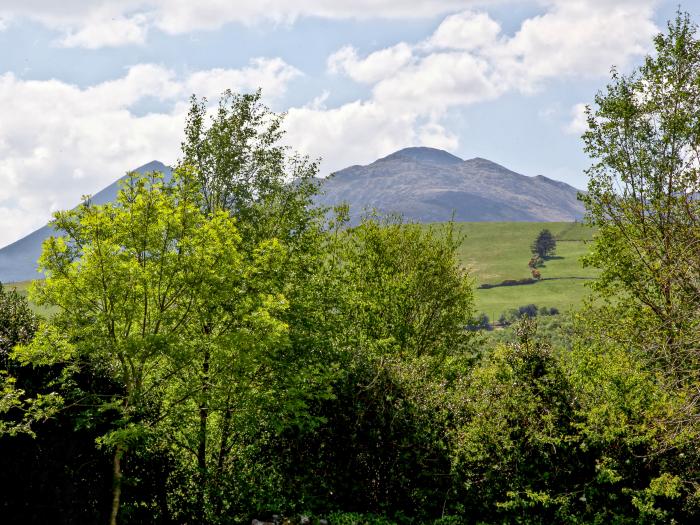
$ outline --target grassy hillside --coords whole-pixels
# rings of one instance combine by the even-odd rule
[[[7,289],[8,288],[17,290],[20,294],[26,297],[28,294],[28,289],[32,281],[20,281],[22,282],[9,283],[5,285]],[[59,310],[55,307],[50,307],[40,306],[32,304],[32,308],[33,308],[35,312],[43,316],[47,317]]]
[[[31,285],[31,281],[21,281],[23,282],[9,283],[6,286],[9,288],[15,289],[16,290],[22,294],[26,296],[30,283]]]
[[[476,290],[477,310],[485,313],[492,319],[497,318],[506,309],[532,303],[542,306],[555,307],[563,311],[580,304],[589,289],[584,285],[596,276],[596,271],[582,268],[579,260],[588,250],[586,242],[592,239],[591,229],[579,223],[539,223],[505,222],[483,223],[458,223],[458,231],[465,239],[460,251],[460,258],[475,278],[477,286],[484,283],[496,284],[508,279],[518,279],[531,277],[527,263],[530,257],[530,244],[542,228],[548,228],[557,240],[557,254],[540,269],[543,280],[534,284]]]
[[[532,303],[542,306],[555,307],[563,311],[580,304],[588,290],[585,283],[596,277],[595,271],[581,268],[579,258],[589,250],[585,243],[592,239],[592,231],[583,225],[575,223],[473,222],[457,224],[457,234],[464,238],[459,254],[462,262],[470,271],[475,278],[476,286],[485,283],[495,284],[507,279],[518,279],[530,277],[530,271],[527,265],[530,255],[530,244],[542,228],[549,228],[557,240],[557,255],[540,268],[543,280],[535,284],[475,290],[477,311],[485,313],[494,321],[505,310]],[[15,287],[22,293],[26,293],[29,281],[7,285]]]

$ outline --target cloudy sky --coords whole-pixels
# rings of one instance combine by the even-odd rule
[[[267,104],[277,111],[287,111],[287,142],[302,152],[322,159],[322,175],[352,164],[365,164],[405,146],[422,145],[444,148],[466,159],[481,155],[526,175],[544,174],[584,188],[587,160],[581,150],[582,109],[605,84],[613,65],[624,71],[634,67],[650,49],[651,39],[674,13],[679,0],[91,0],[0,0],[0,247],[44,224],[55,210],[74,206],[84,194],[94,194],[130,169],[154,159],[173,164],[177,156],[188,98],[192,93],[214,100],[225,88],[246,92],[261,87]],[[700,1],[686,0],[682,7],[700,21]]]

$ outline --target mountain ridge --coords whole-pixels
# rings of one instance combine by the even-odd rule
[[[365,209],[375,209],[380,213],[399,213],[409,220],[420,222],[437,222],[449,220],[454,216],[455,221],[481,222],[486,221],[529,221],[542,222],[573,221],[582,218],[584,209],[577,197],[579,190],[565,183],[539,175],[530,178],[480,156],[465,160],[442,150],[424,147],[410,147],[395,152],[366,165],[354,165],[337,172],[322,183],[323,195],[316,200],[319,204],[331,206],[346,202],[351,206],[351,223],[357,223]]]
[[[37,270],[36,260],[40,257],[43,240],[58,233],[51,226],[47,224],[31,233],[5,246],[0,249],[0,283],[31,280],[41,277]],[[115,200],[119,189],[119,185],[128,175],[128,173],[90,197],[92,203],[99,205]],[[146,173],[154,171],[162,172],[167,176],[171,173],[172,169],[158,161],[154,160],[132,171],[133,172]]]
[[[356,224],[367,210],[375,209],[380,213],[399,213],[409,221],[422,222],[440,222],[452,219],[461,222],[518,221],[549,222],[578,220],[583,214],[583,207],[577,199],[578,190],[567,184],[541,175],[530,177],[520,174],[492,161],[480,157],[464,160],[446,151],[428,147],[407,147],[365,165],[352,165],[331,175],[321,183],[322,194],[316,198],[316,204],[330,207],[347,201],[351,208],[351,224]],[[38,278],[36,261],[41,253],[41,245],[44,239],[56,233],[48,224],[0,249],[0,282],[15,282]],[[119,186],[125,175],[90,198],[96,204],[103,204],[116,198]],[[159,161],[152,161],[134,170],[138,172],[162,171],[168,177],[173,170]]]

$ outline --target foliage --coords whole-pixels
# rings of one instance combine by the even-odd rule
[[[509,279],[505,280],[497,284],[490,284],[486,283],[482,284],[477,288],[481,289],[489,289],[498,287],[509,286],[518,286],[530,284],[534,284],[538,281],[533,278],[525,278],[523,279],[517,279],[519,280]]]
[[[18,386],[16,374],[19,370],[12,358],[14,346],[28,343],[34,337],[38,322],[27,301],[14,290],[6,291],[0,282],[0,437],[6,434],[13,435],[20,433],[34,434],[33,425],[38,421],[45,420],[55,414],[62,404],[62,398],[54,391],[41,392],[37,391],[28,396],[22,380]]]
[[[311,207],[313,197],[318,191],[317,164],[291,152],[289,148],[281,144],[283,115],[271,112],[261,101],[261,93],[235,94],[228,90],[220,98],[217,108],[208,119],[207,99],[192,98],[185,128],[185,139],[182,144],[182,157],[179,162],[180,167],[191,168],[201,190],[203,211],[208,214],[218,210],[228,210],[235,216],[244,243],[254,243],[273,238],[285,244],[298,237],[314,226],[323,212]]]
[[[531,246],[531,250],[533,255],[532,261],[534,261],[534,266],[537,266],[537,259],[546,259],[554,255],[556,248],[556,240],[549,229],[543,229],[538,234]]]
[[[114,450],[115,503],[118,507],[122,456],[156,430],[169,427],[175,420],[180,431],[198,417],[196,407],[204,396],[226,396],[231,388],[230,376],[238,361],[226,350],[232,341],[255,351],[248,332],[264,331],[266,338],[277,339],[285,326],[274,319],[274,311],[284,308],[284,299],[277,294],[255,289],[255,277],[273,265],[279,249],[273,242],[260,245],[251,264],[244,263],[237,249],[240,239],[232,218],[222,211],[208,218],[201,212],[198,189],[187,171],[175,172],[172,184],[165,184],[159,174],[129,176],[115,203],[97,206],[88,202],[76,209],[56,214],[54,227],[66,235],[46,241],[40,264],[47,276],[44,282],[37,283],[31,293],[39,303],[59,306],[61,313],[41,327],[31,343],[17,349],[17,356],[22,362],[45,365],[71,362],[78,367],[107,370],[120,388],[100,401],[96,411],[115,410],[119,415],[113,428],[100,438],[100,444]],[[198,375],[200,361],[210,359],[205,389]],[[171,446],[188,448],[176,431],[168,436]],[[250,291],[241,296],[243,285]],[[197,433],[186,435],[198,440]]]
[[[700,142],[700,100],[697,95],[700,82],[700,41],[697,37],[697,27],[686,14],[678,13],[666,32],[654,38],[655,54],[628,76],[614,71],[610,85],[596,96],[596,107],[588,109],[588,130],[583,136],[588,154],[596,161],[589,170],[589,191],[584,197],[588,221],[599,229],[586,265],[602,270],[594,289],[608,304],[600,308],[591,308],[591,317],[598,311],[596,328],[602,335],[637,352],[658,374],[658,378],[676,398],[675,408],[660,416],[659,422],[665,429],[666,446],[675,446],[698,437],[700,417],[697,409],[700,360],[698,341],[700,286],[698,220],[700,212],[697,153]]]
[[[250,512],[251,500],[258,508],[283,507],[277,458],[265,454],[271,437],[288,428],[312,429],[320,420],[309,413],[308,406],[329,396],[328,377],[333,375],[334,367],[328,367],[328,338],[333,329],[330,312],[322,304],[335,279],[326,272],[329,261],[325,210],[314,207],[313,198],[318,190],[317,164],[297,155],[281,144],[283,115],[274,114],[262,104],[260,92],[239,95],[226,91],[209,119],[206,99],[192,99],[186,126],[180,166],[192,170],[202,192],[202,210],[207,215],[223,211],[234,217],[241,236],[239,250],[244,260],[255,262],[259,257],[259,244],[266,243],[279,247],[278,257],[248,280],[241,301],[258,288],[275,289],[284,301],[284,307],[275,311],[275,317],[284,326],[284,338],[273,339],[260,324],[247,341],[229,341],[225,356],[238,361],[227,376],[228,393],[216,401],[216,409],[205,400],[200,407],[201,442],[219,444],[200,446],[197,474],[182,472],[193,484],[192,494],[204,485],[211,491],[196,519],[216,522],[222,513]],[[192,508],[191,502],[183,501],[177,505]],[[268,483],[260,483],[263,469]]]
[[[475,319],[468,325],[467,324],[467,329],[474,331],[477,330],[492,330],[493,328],[489,318],[486,314],[482,313],[477,315]]]
[[[369,218],[356,228],[336,233],[329,241],[328,285],[323,288],[320,303],[328,306],[333,319],[327,333],[332,343],[325,360],[334,363],[336,372],[331,378],[332,396],[309,408],[324,422],[311,430],[287,429],[276,453],[287,461],[282,474],[294,492],[288,496],[316,512],[331,508],[428,517],[439,511],[439,503],[431,497],[436,487],[448,488],[449,460],[443,431],[446,413],[437,407],[432,394],[442,377],[440,372],[448,364],[472,360],[473,336],[464,330],[471,317],[472,294],[468,277],[456,264],[455,251],[458,244],[449,226],[441,230],[426,230],[417,226]],[[316,330],[325,325],[321,322],[309,329]]]
[[[528,267],[532,269],[536,269],[535,268],[544,266],[544,259],[539,255],[536,254],[532,256],[528,262]]]
[[[509,325],[523,318],[530,318],[559,315],[559,310],[553,307],[539,306],[532,304],[528,304],[512,309],[510,309],[502,313],[498,321],[500,325]]]
[[[569,485],[581,467],[578,463],[572,438],[577,406],[576,398],[560,365],[548,346],[532,338],[532,325],[527,321],[520,326],[518,343],[499,347],[490,357],[463,379],[455,392],[459,418],[454,434],[455,444],[453,469],[460,482],[461,501],[466,514],[487,522],[510,521],[508,517],[518,515],[529,523],[547,523],[561,520],[560,507],[564,506],[561,489]]]

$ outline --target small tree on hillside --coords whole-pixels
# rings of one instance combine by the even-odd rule
[[[556,241],[551,232],[547,229],[542,229],[531,246],[532,253],[540,258],[545,259],[555,254],[556,246]]]

